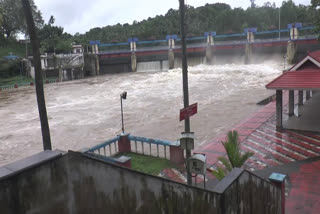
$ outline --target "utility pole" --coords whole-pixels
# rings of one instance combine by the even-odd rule
[[[188,73],[187,56],[186,47],[185,26],[184,20],[185,16],[185,7],[184,0],[179,0],[180,20],[180,30],[182,46],[182,70],[183,84],[183,88],[184,108],[185,108],[189,106],[188,82]],[[188,164],[188,159],[190,158],[191,154],[191,150],[187,148],[186,152],[187,166],[187,181],[190,186],[192,183],[192,178],[190,173],[188,169],[189,169]],[[190,133],[190,120],[191,119],[187,118],[183,121],[185,121],[185,133]]]
[[[51,144],[50,133],[47,114],[45,100],[43,85],[43,80],[41,67],[40,54],[40,45],[39,41],[37,37],[35,26],[30,5],[29,0],[21,0],[26,19],[29,34],[33,52],[34,65],[35,69],[35,78],[36,94],[37,98],[38,108],[40,119],[42,135],[43,142],[43,146],[44,150],[51,150],[52,148]]]
[[[280,29],[281,31],[281,4],[279,7],[279,41],[281,37]]]

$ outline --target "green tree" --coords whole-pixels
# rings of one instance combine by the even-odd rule
[[[17,33],[27,33],[27,31],[25,17],[20,15],[24,12],[23,11],[21,1],[17,0],[0,0],[0,12],[3,20],[1,25],[0,30],[8,38],[14,37]],[[41,13],[37,8],[37,6],[35,5],[33,0],[30,0],[30,3],[32,11],[33,18],[35,22],[35,26],[38,28],[41,28],[43,24],[43,21]]]
[[[319,38],[320,36],[319,34],[320,30],[320,8],[319,10],[320,4],[320,0],[311,0],[311,2],[312,8],[316,10],[314,14],[314,23],[316,27],[316,31],[317,31]]]
[[[248,152],[242,153],[240,149],[240,145],[239,138],[237,131],[229,131],[227,137],[227,141],[223,142],[222,143],[226,151],[227,157],[229,158],[223,157],[219,157],[218,159],[224,166],[226,170],[230,172],[233,168],[238,168],[242,167],[245,162],[252,156],[255,154],[251,152]],[[225,171],[221,168],[219,168],[215,171],[213,171],[213,173],[220,181],[225,175]]]
[[[69,40],[71,36],[70,34],[64,33],[64,29],[62,27],[53,25],[55,20],[53,16],[51,16],[47,24],[44,25],[39,31],[39,36],[41,43],[41,52],[52,53],[62,53],[67,52],[71,50],[71,41]]]

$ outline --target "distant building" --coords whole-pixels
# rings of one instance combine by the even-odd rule
[[[80,54],[84,52],[83,50],[83,46],[81,45],[72,45],[72,53],[75,54]]]

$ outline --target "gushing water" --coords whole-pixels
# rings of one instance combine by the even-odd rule
[[[120,94],[123,90],[128,92],[128,96],[124,103],[124,111],[125,131],[135,135],[167,140],[176,140],[183,130],[183,122],[179,122],[179,109],[183,108],[182,91],[182,79],[181,68],[162,72],[145,72],[113,74],[69,82],[46,85],[45,90],[51,136],[54,149],[75,150],[95,145],[115,136],[121,132],[120,103]],[[259,108],[256,103],[272,94],[272,91],[265,90],[265,84],[281,73],[279,64],[241,65],[224,65],[209,66],[201,65],[189,68],[189,86],[190,104],[198,101],[198,113],[191,118],[191,130],[195,132],[196,138],[196,146],[207,143],[217,135],[224,132]],[[2,165],[38,152],[42,150],[42,142],[40,125],[34,88],[29,87],[7,92],[0,92],[0,165]]]

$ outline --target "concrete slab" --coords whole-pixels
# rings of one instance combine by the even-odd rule
[[[60,156],[65,153],[65,152],[58,150],[53,151],[47,150],[36,154],[20,160],[9,164],[2,167],[0,167],[0,179],[4,179],[3,178],[19,172],[36,166],[42,163],[56,158]]]
[[[307,131],[320,132],[320,93],[313,94],[313,97],[309,100],[302,106],[299,107],[299,117],[294,116],[290,117],[286,116],[284,117],[283,126],[284,128],[289,129]]]
[[[6,176],[7,176],[14,172],[14,171],[11,170],[4,167],[0,167],[0,178]]]

